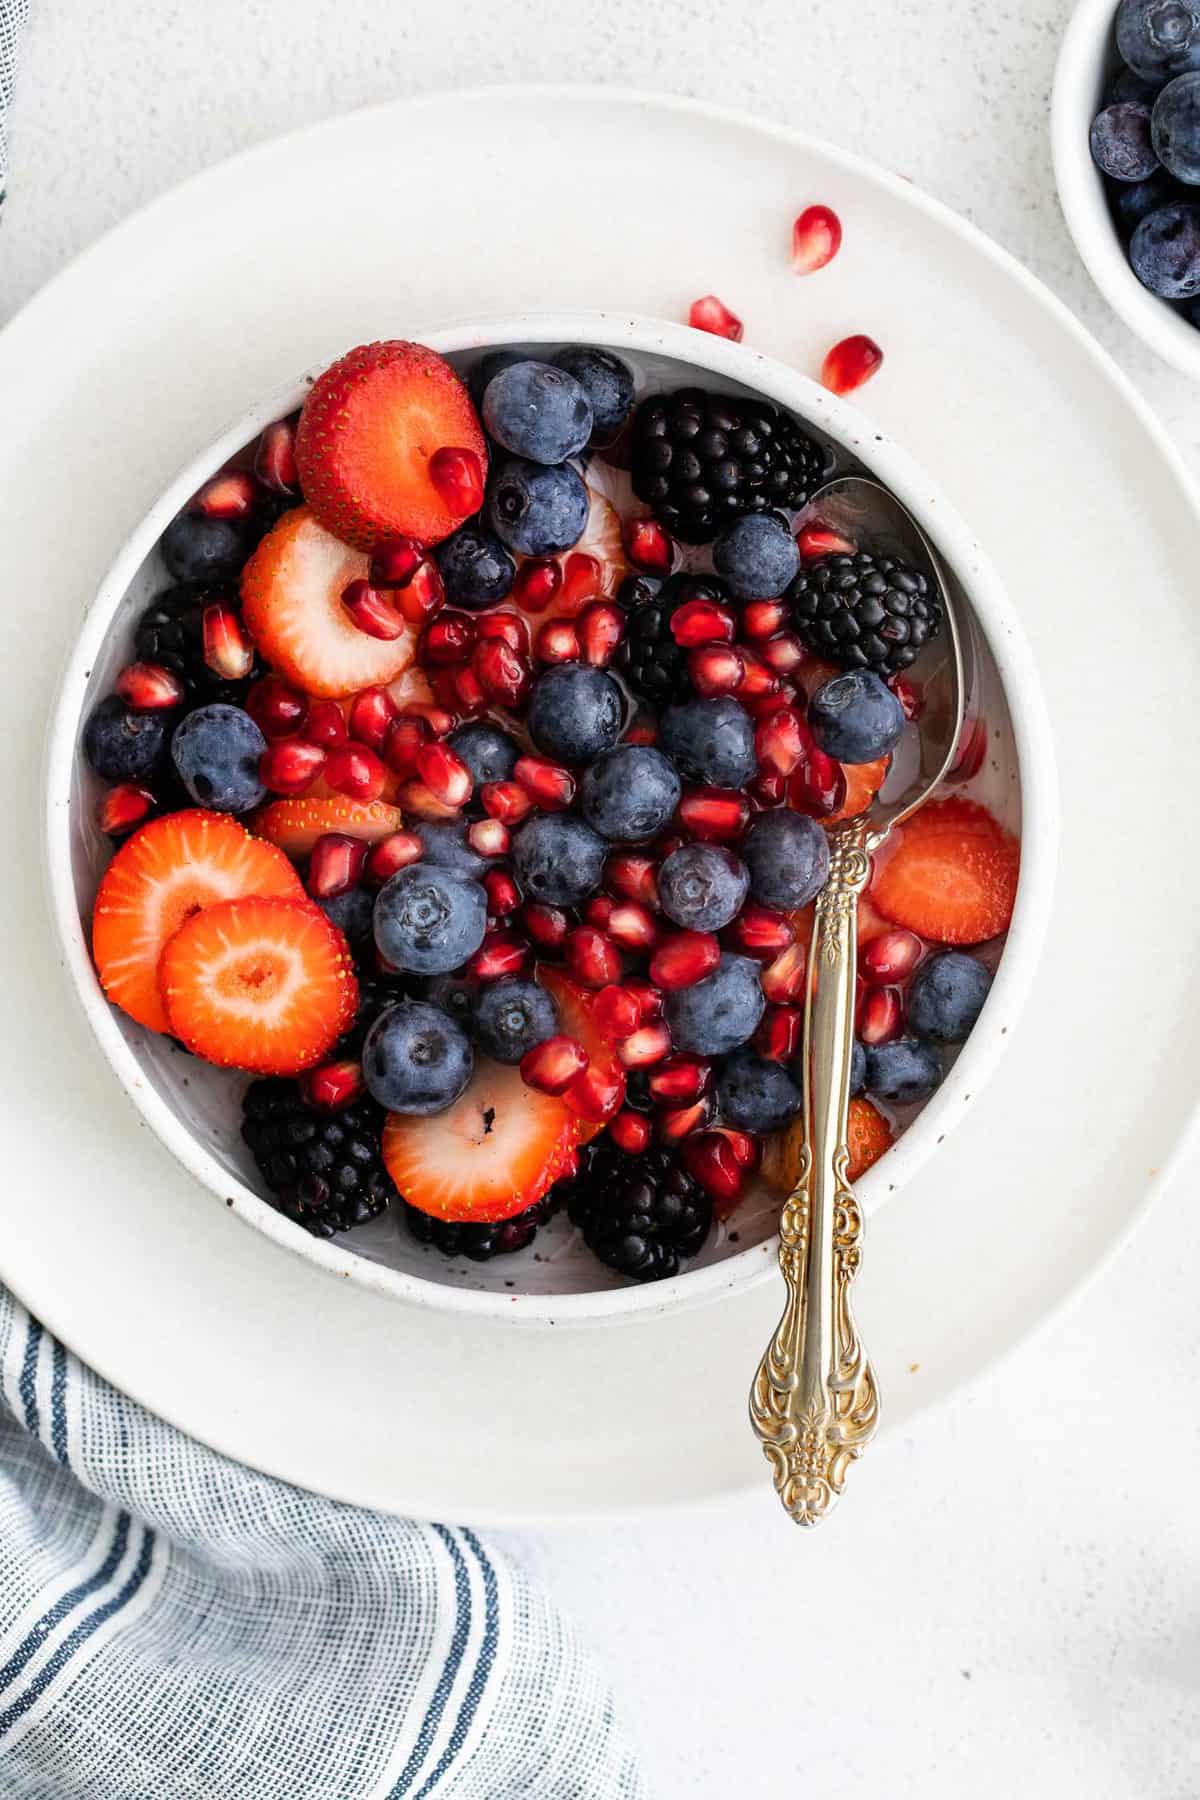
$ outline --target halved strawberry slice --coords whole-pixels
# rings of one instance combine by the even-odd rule
[[[402,827],[404,817],[398,808],[384,801],[362,802],[339,796],[322,797],[306,796],[269,802],[250,817],[249,824],[255,834],[295,858],[309,854],[320,837],[328,833],[337,833],[377,843]]]
[[[859,1096],[850,1099],[848,1110],[848,1138],[849,1158],[847,1174],[850,1183],[856,1182],[894,1143],[894,1135],[888,1121],[869,1100]],[[799,1174],[800,1156],[804,1140],[804,1124],[798,1116],[784,1131],[773,1133],[764,1140],[760,1169],[763,1178],[774,1191],[784,1196],[791,1194]]]
[[[241,581],[244,621],[262,656],[283,676],[311,695],[325,697],[350,695],[365,687],[388,684],[409,667],[415,655],[417,631],[409,626],[394,641],[375,638],[358,629],[342,604],[341,595],[349,581],[367,575],[367,559],[329,533],[306,506],[286,512],[256,548],[244,568]]]
[[[481,480],[487,472],[486,442],[469,392],[447,361],[425,346],[404,341],[386,341],[356,347],[336,362],[316,380],[305,402],[296,434],[295,452],[302,492],[321,522],[342,541],[368,551],[383,537],[408,535],[428,545],[438,542],[462,523],[462,515],[452,512],[430,475],[430,460],[440,448],[467,450],[479,459]]]
[[[929,803],[896,833],[897,840],[878,858],[869,893],[878,909],[891,921],[938,943],[964,945],[980,943],[1005,932],[1011,920],[1019,876],[1020,850],[1018,842],[980,805],[964,798],[954,797]]]
[[[180,927],[164,949],[158,974],[171,1031],[195,1054],[214,1064],[279,1075],[294,1074],[320,1063],[356,1014],[359,992],[345,936],[310,902],[254,898],[231,900],[196,913]]]
[[[306,897],[299,877],[281,850],[257,839],[227,815],[191,809],[148,822],[119,849],[100,883],[92,916],[93,953],[102,984],[110,1000],[146,1028],[164,1033],[170,1028],[158,985],[158,965],[165,944],[191,914],[211,905],[244,896],[263,895],[301,902]]]
[[[536,971],[536,979],[549,992],[557,1007],[561,1031],[581,1043],[589,1056],[589,1067],[596,1070],[594,1079],[608,1079],[614,1082],[617,1075],[623,1073],[614,1045],[601,1028],[594,1009],[596,995],[584,989],[553,964],[540,964]],[[587,1143],[605,1128],[603,1122],[580,1120],[580,1140]]]
[[[506,1219],[536,1203],[557,1180],[573,1168],[578,1137],[577,1122],[562,1100],[526,1086],[518,1070],[480,1058],[467,1088],[450,1109],[433,1116],[388,1115],[382,1143],[385,1166],[403,1198],[423,1212],[446,1220],[490,1222]]]

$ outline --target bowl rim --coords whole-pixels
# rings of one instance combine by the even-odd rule
[[[1185,374],[1200,379],[1200,329],[1172,310],[1171,305],[1145,288],[1131,269],[1110,214],[1102,178],[1089,150],[1089,128],[1103,89],[1104,79],[1115,54],[1112,31],[1118,0],[1078,0],[1063,36],[1055,66],[1051,99],[1051,152],[1060,205],[1073,242],[1097,289],[1125,324],[1158,356]]]
[[[1003,955],[984,1011],[945,1082],[886,1156],[856,1184],[865,1213],[910,1180],[964,1112],[998,1061],[1033,979],[1050,912],[1058,835],[1058,790],[1049,720],[1031,650],[997,572],[937,484],[862,411],[776,359],[737,343],[650,316],[579,311],[520,313],[453,322],[421,338],[442,355],[519,344],[585,342],[638,354],[660,354],[749,387],[816,425],[871,468],[906,504],[964,582],[1008,700],[1021,784],[1022,860],[1016,904]],[[763,1282],[773,1277],[775,1237],[659,1283],[572,1293],[502,1293],[441,1282],[383,1265],[337,1243],[313,1238],[226,1170],[148,1083],[96,976],[76,896],[71,857],[71,788],[82,709],[92,666],[124,595],[170,519],[207,478],[272,420],[296,410],[322,363],[260,397],[181,468],[125,540],[88,604],[50,715],[44,758],[44,873],[64,961],[89,1026],[129,1100],[174,1158],[233,1213],[276,1244],[333,1275],[418,1307],[533,1324],[579,1324],[678,1311]]]

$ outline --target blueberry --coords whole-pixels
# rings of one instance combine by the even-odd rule
[[[1145,286],[1161,297],[1172,300],[1189,299],[1200,294],[1200,205],[1170,203],[1149,214],[1135,229],[1129,246],[1129,258],[1134,271]]]
[[[175,730],[171,743],[171,756],[180,779],[195,803],[220,812],[242,813],[261,803],[267,792],[259,776],[259,762],[267,747],[265,737],[245,710],[228,704],[217,703],[194,710]]]
[[[830,865],[828,839],[818,823],[806,815],[784,810],[764,812],[753,821],[743,841],[742,854],[749,871],[751,893],[763,906],[794,911],[808,904],[826,884]]]
[[[865,1088],[867,1063],[865,1046],[856,1038],[852,1045],[850,1084],[849,1092],[852,1097],[861,1094]]]
[[[663,913],[676,924],[689,929],[714,933],[729,924],[741,909],[749,889],[749,872],[737,856],[715,845],[693,842],[675,850],[663,862],[659,870],[657,883],[659,904]]]
[[[422,861],[426,864],[448,869],[471,880],[479,880],[490,865],[488,860],[478,855],[467,843],[467,826],[461,821],[433,821],[410,819],[405,826],[421,840],[423,848]]]
[[[593,419],[591,442],[596,445],[610,444],[624,425],[632,403],[635,379],[627,365],[608,351],[588,346],[569,346],[555,356],[554,365],[567,371],[580,383],[592,405]]]
[[[519,827],[512,838],[511,861],[513,873],[526,898],[558,906],[576,906],[597,888],[609,843],[578,817],[568,814],[539,814],[527,820]]]
[[[528,556],[543,556],[568,549],[576,543],[585,529],[589,508],[587,489],[577,472],[571,466],[547,467],[517,458],[509,458],[500,463],[488,488],[487,519],[498,537],[511,551]]]
[[[487,722],[480,721],[463,724],[449,735],[448,744],[470,770],[476,789],[486,783],[510,779],[520,748],[505,731]]]
[[[730,696],[697,699],[665,708],[660,718],[659,745],[684,774],[699,782],[732,789],[743,789],[757,772],[753,723],[738,702]]]
[[[1120,0],[1116,18],[1116,34],[1118,50],[1125,63],[1137,74],[1148,80],[1165,80],[1173,75],[1200,67],[1200,4],[1195,0]]]
[[[527,1051],[558,1032],[558,1020],[555,1005],[548,992],[535,981],[511,977],[483,985],[474,1013],[473,1023],[481,1048],[496,1061],[506,1064],[517,1064]]]
[[[897,1104],[909,1104],[927,1098],[940,1084],[943,1074],[940,1054],[934,1045],[921,1038],[904,1037],[866,1048],[866,1089],[877,1098]]]
[[[990,989],[992,978],[987,968],[976,958],[961,952],[945,951],[932,956],[918,968],[912,980],[907,1003],[907,1018],[914,1032],[939,1043],[956,1044],[964,1041],[976,1023]]]
[[[494,376],[503,370],[528,359],[527,352],[508,349],[487,352],[470,374],[469,387],[477,403],[481,403],[483,395]]]
[[[396,872],[382,887],[375,901],[374,936],[381,955],[394,967],[420,974],[440,974],[456,969],[477,951],[486,932],[487,898],[482,885],[451,870],[423,861]]]
[[[482,610],[504,599],[510,592],[515,572],[514,560],[494,533],[473,521],[462,527],[438,546],[435,556],[450,604],[470,610]]]
[[[659,835],[674,815],[682,794],[682,783],[672,763],[662,752],[650,746],[624,745],[609,751],[590,764],[581,779],[580,806],[587,821],[605,837],[613,841],[640,843]]]
[[[1105,108],[1094,117],[1090,130],[1090,147],[1094,162],[1105,174],[1118,181],[1133,182],[1144,180],[1158,167],[1159,159],[1151,138],[1151,112],[1148,104],[1141,101],[1124,101]]]
[[[159,548],[167,569],[174,579],[181,582],[220,582],[235,577],[246,558],[247,546],[242,530],[230,521],[182,512],[168,525],[161,538]]]
[[[100,702],[89,716],[83,735],[83,751],[88,762],[98,775],[109,781],[144,783],[152,776],[167,742],[167,717],[162,711],[138,712],[126,706],[119,696],[111,695]]]
[[[461,1028],[441,1010],[425,1002],[405,1000],[385,1009],[371,1026],[364,1043],[362,1063],[364,1081],[374,1100],[392,1112],[411,1115],[429,1115],[447,1110],[465,1089],[473,1071],[474,1056],[470,1043]]]
[[[1200,185],[1200,72],[1178,76],[1163,89],[1153,106],[1152,123],[1153,150],[1164,167],[1179,181],[1190,187]]]
[[[801,1089],[781,1064],[761,1058],[750,1048],[742,1048],[727,1059],[719,1077],[717,1090],[721,1119],[739,1130],[755,1133],[767,1133],[781,1129],[796,1115],[802,1103]]]
[[[418,988],[422,998],[445,1013],[465,1031],[469,1031],[473,1020],[475,1007],[482,986],[477,977],[464,973],[446,973],[426,978]]]
[[[799,571],[799,556],[795,540],[787,526],[776,514],[762,513],[742,516],[713,545],[713,565],[736,596],[743,599],[768,598],[780,595]]]
[[[485,427],[493,439],[514,454],[540,464],[561,464],[585,447],[593,429],[592,405],[583,386],[566,369],[542,362],[529,360],[513,364],[494,375],[483,394],[482,413]]]
[[[1135,182],[1115,182],[1110,185],[1109,196],[1120,230],[1127,237],[1145,216],[1179,196],[1179,188],[1166,171],[1160,168],[1150,178]]]
[[[1102,104],[1106,107],[1123,101],[1138,100],[1152,104],[1163,83],[1161,78],[1146,79],[1127,67],[1122,67],[1114,75],[1105,90]]]
[[[841,762],[852,764],[869,763],[891,752],[901,736],[905,721],[901,703],[874,671],[859,669],[836,676],[816,691],[809,705],[809,722],[819,748]]]
[[[691,986],[670,992],[665,996],[664,1013],[675,1049],[703,1055],[725,1055],[751,1038],[760,1020],[765,1006],[757,964],[747,957],[725,953],[714,973]]]
[[[355,886],[342,893],[318,900],[317,904],[335,926],[343,932],[353,950],[362,949],[371,943],[373,935],[374,892],[361,886]]]
[[[621,729],[624,708],[620,686],[606,671],[577,664],[561,664],[540,674],[533,687],[527,717],[528,730],[537,748],[550,757],[575,764],[589,762],[615,744]]]

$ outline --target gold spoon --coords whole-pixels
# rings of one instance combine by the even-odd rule
[[[857,959],[857,903],[870,875],[872,855],[885,843],[894,826],[911,817],[950,770],[958,746],[965,706],[964,636],[965,598],[905,508],[879,483],[854,475],[831,482],[814,497],[803,517],[830,527],[872,553],[896,556],[923,573],[942,606],[944,624],[912,667],[923,688],[917,771],[887,798],[891,777],[869,811],[830,828],[830,876],[817,898],[807,976],[802,1063],[804,1140],[795,1186],[781,1213],[778,1260],[787,1291],[784,1313],[759,1366],[750,1396],[750,1421],[771,1466],[780,1501],[797,1525],[814,1526],[830,1511],[842,1492],[847,1470],[874,1434],[880,1409],[877,1385],[853,1320],[849,1292],[861,1260],[862,1219],[848,1177],[848,1113]]]

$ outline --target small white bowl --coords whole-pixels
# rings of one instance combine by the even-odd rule
[[[526,1322],[574,1323],[676,1309],[769,1279],[778,1202],[764,1193],[744,1203],[733,1222],[736,1238],[720,1227],[685,1274],[647,1286],[624,1285],[572,1242],[563,1221],[554,1221],[531,1251],[487,1265],[451,1264],[385,1217],[357,1229],[349,1243],[317,1241],[266,1203],[253,1188],[253,1165],[237,1134],[239,1078],[189,1058],[171,1040],[145,1031],[107,1003],[88,950],[91,903],[111,849],[94,820],[99,787],[79,753],[83,722],[129,656],[133,622],[166,578],[155,548],[165,526],[199,486],[271,421],[299,409],[308,385],[302,378],[258,402],[178,474],[120,551],[87,612],[51,722],[46,775],[46,859],[52,906],[71,976],[98,1042],[136,1108],[182,1165],[226,1205],[276,1243],[337,1275],[412,1304]],[[988,1003],[942,1087],[858,1188],[867,1212],[909,1180],[957,1121],[994,1066],[1029,989],[1049,912],[1057,845],[1057,792],[1051,739],[1035,666],[997,575],[937,486],[859,411],[788,367],[731,342],[675,325],[601,314],[525,315],[444,329],[424,340],[445,355],[470,357],[493,346],[593,343],[626,355],[656,386],[697,380],[726,391],[759,393],[785,407],[887,484],[915,515],[967,592],[977,633],[982,708],[993,730],[989,758],[973,790],[1022,837],[1022,867],[1015,913]]]
[[[1076,247],[1099,290],[1131,330],[1166,362],[1195,379],[1200,379],[1200,330],[1173,309],[1172,305],[1146,289],[1132,270],[1110,213],[1103,178],[1091,157],[1089,133],[1107,82],[1120,64],[1113,31],[1117,0],[1079,0],[1065,33],[1056,66],[1051,105],[1052,154],[1060,204]]]

